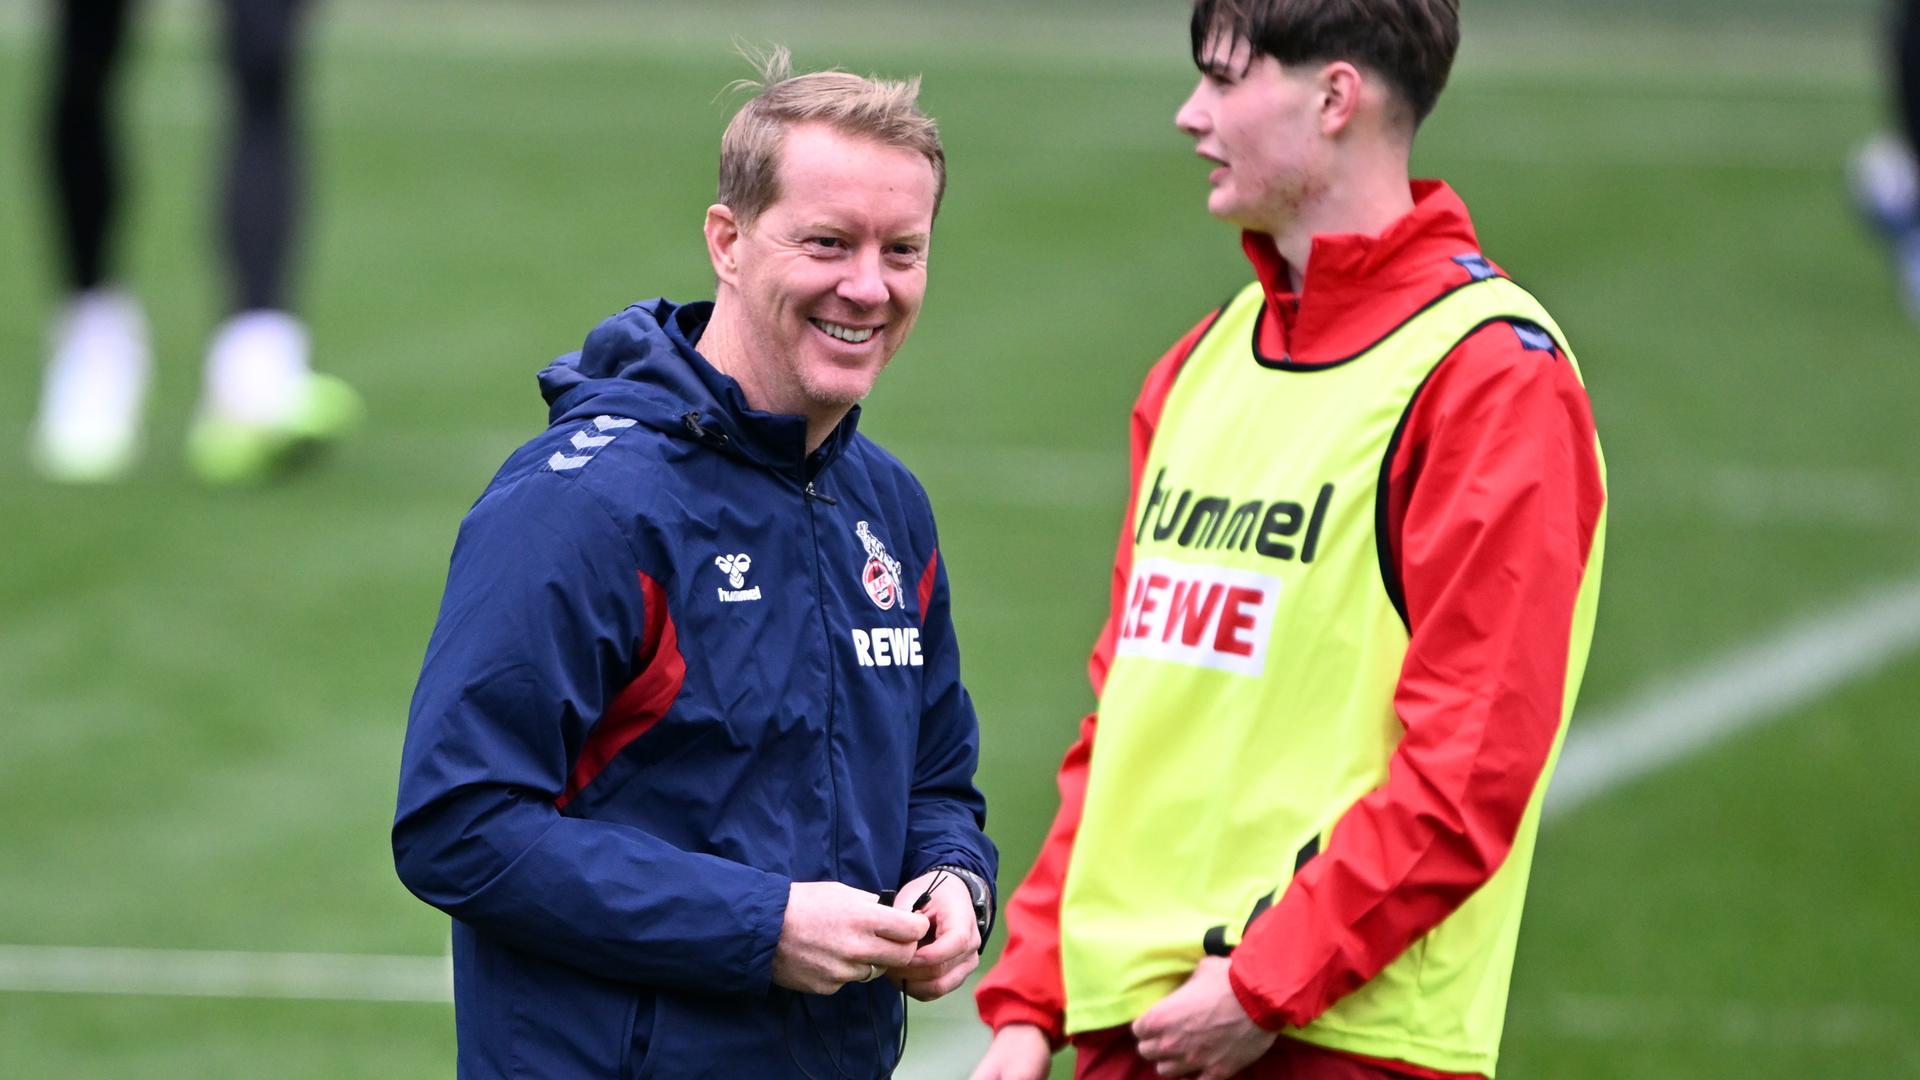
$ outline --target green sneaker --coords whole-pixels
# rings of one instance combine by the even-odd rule
[[[245,422],[205,415],[195,420],[188,434],[187,459],[190,467],[203,482],[216,486],[236,487],[261,485],[315,458],[324,448],[349,436],[363,421],[365,409],[359,394],[338,377],[313,372],[306,377],[299,402],[285,421],[271,425]]]

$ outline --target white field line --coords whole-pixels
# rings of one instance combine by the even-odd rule
[[[906,1053],[893,1075],[896,1080],[945,1080],[969,1074],[990,1044],[990,1034],[979,1019],[974,1007],[973,990],[977,979],[971,979],[962,988],[934,1002],[913,1005]]]
[[[1776,1047],[1843,1048],[1890,1042],[1903,1038],[1912,1026],[1897,1006],[1888,1003],[1847,1001],[1808,1002],[1708,1001],[1564,993],[1549,999],[1547,1025],[1558,1035],[1585,1041],[1647,1046],[1680,1041],[1712,1043],[1731,1048]]]
[[[1867,529],[1920,524],[1920,502],[1909,479],[1877,470],[1844,469],[1766,468],[1729,464],[1705,469],[1703,480],[1662,488],[1660,495],[1697,512],[1705,505],[1717,519],[1756,525],[1842,525]]]
[[[1783,716],[1920,648],[1920,576],[1875,590],[1863,599],[1788,626],[1774,635],[1712,657],[1688,673],[1648,686],[1617,707],[1585,715],[1567,740],[1545,810],[1552,821],[1633,780],[1690,756],[1721,740]],[[450,1001],[450,961],[444,957],[0,946],[0,991],[55,992],[440,1003]],[[972,1017],[971,995],[964,990],[932,1005],[914,1007],[909,1057],[898,1074],[904,1080],[952,1075],[960,1062],[971,1062],[986,1043],[986,1033]],[[1602,1039],[1624,1022],[1584,1000],[1560,1011],[1565,1025]],[[1878,1024],[1878,1018],[1836,1014],[1831,1025],[1840,1036]],[[1734,1016],[1725,1026],[1745,1030],[1745,1022]]]
[[[327,954],[0,945],[0,991],[296,999],[342,1001],[450,1003],[451,999],[451,959],[445,956]]]
[[[1624,784],[1697,753],[1716,742],[1781,717],[1920,648],[1920,576],[1877,588],[1851,603],[1789,625],[1774,634],[1715,656],[1686,673],[1644,687],[1616,706],[1577,716],[1549,789],[1544,813],[1551,821]]]

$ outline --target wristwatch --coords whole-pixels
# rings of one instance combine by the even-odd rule
[[[977,873],[967,868],[951,864],[942,864],[931,867],[932,871],[944,871],[961,881],[969,891],[980,939],[979,951],[984,952],[986,941],[994,920],[994,907],[992,891],[988,883]]]

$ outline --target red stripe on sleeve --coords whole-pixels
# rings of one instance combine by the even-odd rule
[[[937,546],[930,557],[918,583],[918,606],[919,618],[923,626],[935,584],[939,556]]]
[[[638,572],[645,614],[642,648],[637,662],[641,672],[619,694],[593,726],[575,762],[566,788],[555,800],[555,808],[563,808],[621,752],[663,718],[685,683],[686,665],[677,643],[677,632],[658,582],[642,571]]]
[[[1046,1032],[1056,1047],[1064,1043],[1065,993],[1059,959],[1059,900],[1081,814],[1097,716],[1089,715],[1082,721],[1079,738],[1068,751],[1056,777],[1061,805],[1030,871],[1003,907],[1006,944],[1001,958],[975,991],[980,1017],[994,1030],[1016,1023],[1034,1024]],[[1096,694],[1102,693],[1117,643],[1117,627],[1125,609],[1125,592],[1131,568],[1132,525],[1151,440],[1180,367],[1217,316],[1217,311],[1190,330],[1149,372],[1131,415],[1131,491],[1114,564],[1109,615],[1089,659],[1089,676]]]

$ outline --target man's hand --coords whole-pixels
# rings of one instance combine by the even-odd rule
[[[926,934],[930,921],[923,915],[879,905],[877,895],[834,882],[795,882],[790,885],[789,898],[773,963],[773,982],[788,989],[822,995],[834,993],[849,982],[866,981],[880,973],[912,962],[918,941]]]
[[[1052,1053],[1050,1042],[1042,1029],[1032,1024],[1014,1023],[1003,1027],[996,1032],[988,1050],[972,1074],[970,1080],[1044,1080],[1050,1069]]]
[[[1205,957],[1185,984],[1138,1018],[1131,1026],[1142,1058],[1155,1064],[1160,1075],[1176,1077],[1198,1075],[1201,1080],[1227,1080],[1267,1053],[1278,1036],[1256,1026],[1235,997],[1228,980],[1229,960],[1217,957]]]
[[[918,948],[908,963],[893,968],[888,975],[900,983],[907,994],[920,1001],[932,1001],[960,986],[979,963],[980,936],[968,887],[960,878],[942,871],[932,871],[909,882],[898,891],[894,907],[905,912],[924,895],[937,878],[939,883],[920,911],[929,918],[936,935],[932,941]]]

